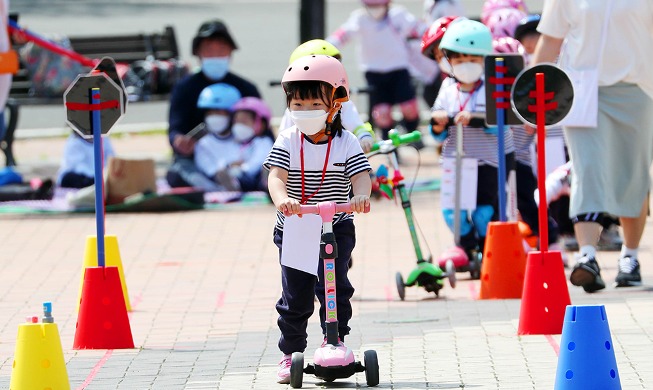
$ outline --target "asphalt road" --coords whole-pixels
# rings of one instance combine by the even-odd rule
[[[162,31],[164,25],[172,25],[175,29],[182,59],[188,61],[194,68],[198,63],[190,52],[190,43],[198,27],[203,21],[213,18],[219,18],[226,21],[240,49],[233,54],[232,70],[256,83],[264,98],[272,107],[275,114],[280,115],[284,107],[283,97],[279,87],[269,87],[269,81],[280,79],[289,55],[299,42],[299,0],[140,0],[114,0],[110,1],[88,0],[10,0],[10,12],[19,12],[21,24],[40,34],[57,33],[69,36],[80,36]],[[65,118],[64,106],[34,106],[22,108],[19,129],[62,128]],[[167,119],[167,102],[133,104],[119,124],[164,124]],[[327,0],[326,11],[326,26],[327,34],[344,22],[352,10],[360,6],[360,0]],[[343,62],[347,68],[352,86],[364,86],[364,80],[357,68],[355,42],[342,49]],[[422,16],[423,0],[396,0],[392,2],[401,5],[417,16]],[[470,17],[480,14],[482,0],[462,0]],[[540,11],[543,0],[527,0],[530,11]],[[366,97],[355,97],[361,113],[366,111]]]

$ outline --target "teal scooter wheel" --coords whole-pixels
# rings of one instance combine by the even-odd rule
[[[292,353],[290,372],[290,386],[293,388],[301,388],[303,380],[304,360],[303,353],[299,352]]]
[[[397,291],[399,296],[402,301],[405,299],[405,286],[403,278],[400,272],[397,272],[395,278],[397,287]]]
[[[446,261],[445,266],[445,272],[446,272],[449,283],[452,288],[455,288],[457,279],[456,278],[456,269],[454,264],[452,260],[450,259]]]

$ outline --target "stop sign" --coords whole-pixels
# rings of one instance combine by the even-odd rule
[[[115,123],[124,115],[124,99],[123,90],[104,73],[93,73],[89,74],[80,74],[64,93],[64,102],[67,112],[67,123],[79,134],[85,138],[93,138],[92,117],[92,110],[99,110],[101,118],[101,126],[100,130],[102,134],[107,134]],[[100,96],[100,104],[92,104],[91,90],[98,87]]]

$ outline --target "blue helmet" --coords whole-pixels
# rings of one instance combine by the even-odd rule
[[[466,19],[452,22],[447,29],[440,43],[440,49],[457,52],[463,54],[483,56],[491,54],[493,50],[492,41],[492,35],[490,29],[480,22],[472,20]]]
[[[219,110],[219,109],[231,111],[233,106],[241,99],[241,94],[237,88],[229,84],[222,83],[218,83],[209,86],[203,89],[200,94],[197,103],[197,107],[201,109],[214,109]]]

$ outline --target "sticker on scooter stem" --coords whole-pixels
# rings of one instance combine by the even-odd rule
[[[318,272],[320,248],[320,241],[322,222],[320,215],[303,215],[301,219],[295,215],[285,218],[284,222],[281,264],[285,266],[312,274],[317,276]]]
[[[478,160],[471,158],[462,158],[461,199],[461,209],[466,210],[472,210],[476,209],[477,180],[478,176]],[[456,181],[455,158],[443,158],[442,176],[441,183],[441,207],[444,209],[455,209],[455,185]]]
[[[551,126],[559,123],[569,114],[574,98],[574,90],[573,85],[567,73],[554,64],[540,64],[523,71],[518,75],[513,85],[511,93],[511,105],[515,113],[523,122],[535,127],[537,126],[537,112],[532,108],[535,104],[536,76],[537,73],[542,73],[544,77],[545,101],[550,106],[546,108],[544,120],[546,126]]]

